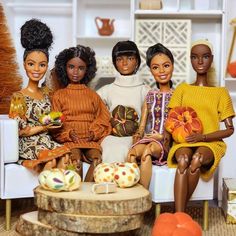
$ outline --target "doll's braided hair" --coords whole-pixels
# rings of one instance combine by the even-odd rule
[[[23,57],[24,61],[29,53],[33,51],[39,51],[44,52],[46,56],[49,61],[49,55],[48,51],[51,46],[53,42],[53,36],[51,31],[49,27],[44,23],[37,19],[32,19],[27,21],[26,21],[22,27],[21,28],[21,43],[23,47],[25,49]]]
[[[95,52],[89,47],[87,47],[80,45],[75,46],[77,47],[71,47],[62,51],[56,56],[55,65],[55,70],[58,80],[66,87],[69,83],[69,79],[67,75],[66,66],[68,61],[72,59],[77,57],[84,61],[86,65],[86,72],[84,77],[80,82],[81,84],[85,84],[86,85],[95,77],[97,69],[96,66]]]

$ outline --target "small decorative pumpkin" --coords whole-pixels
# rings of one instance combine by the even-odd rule
[[[113,182],[114,180],[114,165],[109,163],[99,163],[101,164],[97,165],[94,171],[94,179],[96,183],[109,182]]]
[[[236,61],[235,61],[231,63],[230,63],[227,68],[228,73],[232,76],[230,77],[236,78]]]
[[[113,135],[121,137],[128,136],[132,136],[136,131],[138,127],[138,115],[134,108],[121,105],[117,105],[112,112],[112,116],[111,120],[112,130]]]
[[[131,187],[133,186],[139,181],[140,177],[140,171],[138,165],[135,163],[121,162],[123,163],[102,163],[97,166],[94,171],[94,179],[96,183],[113,182],[115,182],[118,186],[122,188]]]
[[[201,133],[203,132],[203,128],[202,124],[195,111],[195,110],[190,107],[183,107],[179,106],[174,108],[170,110],[167,118],[165,123],[165,127],[168,132],[171,133],[173,138],[175,142],[180,143],[186,142],[185,139],[188,136],[194,133]]]
[[[200,225],[195,221],[187,214],[183,212],[177,212],[173,214],[171,213],[164,213],[159,216],[155,221],[152,231],[152,236],[202,236],[202,230]]]
[[[123,163],[115,163],[116,166],[114,172],[114,180],[119,187],[124,188],[134,186],[139,181],[140,177],[140,171],[138,165],[135,163],[130,163],[127,162]]]
[[[75,171],[71,170],[66,170],[55,168],[54,169],[42,171],[38,177],[40,185],[44,188],[44,189],[58,192],[61,191],[71,191],[75,190],[79,188],[81,183],[81,178]]]

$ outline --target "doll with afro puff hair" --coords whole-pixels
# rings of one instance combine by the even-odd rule
[[[40,171],[43,169],[50,169],[54,167],[65,168],[69,160],[69,156],[70,150],[66,147],[61,145],[54,141],[48,133],[51,129],[51,125],[42,125],[39,120],[39,117],[51,111],[51,103],[49,97],[49,90],[46,88],[39,87],[39,82],[43,79],[48,67],[49,55],[48,51],[53,41],[52,33],[49,27],[44,23],[36,19],[32,19],[25,22],[25,23],[21,28],[21,44],[25,49],[23,57],[24,66],[28,79],[28,85],[20,91],[13,94],[10,107],[9,117],[16,119],[19,125],[19,163],[28,168]]]
[[[96,66],[95,53],[91,48],[80,45],[63,50],[56,58],[55,65],[55,72],[58,79],[65,87],[56,91],[52,98],[53,109],[61,112],[66,116],[66,120],[60,130],[54,134],[54,138],[60,143],[64,143],[71,150],[73,163],[77,163],[79,167],[81,161],[89,162],[90,166],[84,181],[93,181],[93,171],[95,166],[101,162],[102,149],[100,145],[101,141],[111,132],[110,119],[110,114],[102,100],[97,93],[86,86],[94,78],[96,71]]]

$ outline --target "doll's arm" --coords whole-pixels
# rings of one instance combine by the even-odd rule
[[[133,136],[133,144],[139,141],[144,135],[144,133],[147,121],[148,113],[148,111],[146,101],[144,101],[142,108],[141,117],[140,124],[138,129],[134,135]]]
[[[110,114],[106,106],[100,97],[98,97],[98,102],[97,109],[94,120],[90,126],[89,129],[90,136],[88,141],[97,141],[102,139],[111,133],[111,129],[110,118]]]
[[[186,141],[190,143],[200,142],[204,142],[219,141],[230,136],[234,133],[234,128],[232,120],[232,117],[228,117],[230,118],[227,118],[223,121],[225,124],[226,129],[217,131],[211,133],[205,134],[193,134],[187,137],[186,136]]]

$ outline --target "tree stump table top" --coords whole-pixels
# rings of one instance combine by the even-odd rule
[[[93,183],[89,182],[83,182],[79,190],[70,192],[53,192],[45,190],[41,187],[37,187],[34,191],[35,197],[35,202],[37,206],[41,209],[52,212],[56,212],[65,214],[86,215],[99,215],[103,216],[130,215],[144,213],[150,209],[152,204],[150,192],[142,186],[138,184],[130,188],[117,188],[117,192],[113,193],[105,194],[96,194],[91,191]]]

